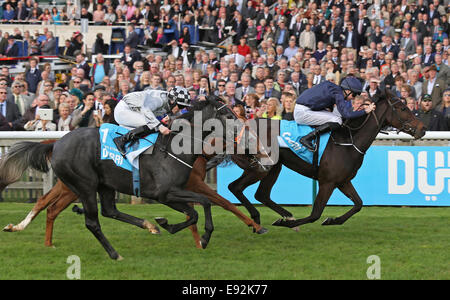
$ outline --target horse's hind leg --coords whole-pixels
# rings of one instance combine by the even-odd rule
[[[313,208],[311,213],[308,217],[300,219],[294,220],[287,220],[279,219],[271,225],[278,226],[284,226],[292,228],[308,223],[314,222],[319,219],[322,214],[325,207],[335,188],[335,183],[323,183],[319,181],[319,188],[318,193],[314,202]]]
[[[258,224],[260,224],[260,215],[257,209],[250,202],[246,197],[243,192],[247,187],[259,181],[263,177],[264,176],[257,172],[248,172],[246,169],[243,174],[239,178],[228,185],[228,188],[233,194],[244,206],[250,214],[250,217]]]
[[[98,209],[96,193],[98,185],[97,184],[97,177],[83,177],[74,172],[70,171],[70,169],[66,168],[66,172],[61,174],[57,174],[60,179],[76,194],[78,195],[84,209],[85,221],[85,225],[89,231],[93,234],[103,247],[111,258],[117,260],[121,260],[122,258],[111,245],[102,232],[98,217]],[[87,170],[86,174],[93,174],[94,170]]]
[[[54,222],[58,215],[72,203],[78,199],[77,195],[71,191],[68,187],[58,180],[57,184],[55,185],[53,189],[58,188],[59,192],[58,198],[47,208],[46,233],[45,240],[45,246],[52,246],[52,242],[53,228]]]
[[[270,199],[271,190],[276,182],[281,171],[281,164],[279,163],[271,168],[269,172],[260,182],[257,190],[255,194],[255,199],[271,209],[276,212],[284,218],[287,219],[292,219],[293,217],[292,213],[291,213]]]
[[[354,204],[354,206],[347,212],[343,215],[339,217],[335,218],[328,218],[321,224],[324,225],[341,225],[345,222],[352,216],[361,210],[362,206],[362,201],[351,182],[350,181],[338,187],[340,191],[350,199]]]
[[[5,227],[2,231],[11,232],[21,231],[26,228],[39,213],[53,203],[58,199],[60,193],[60,189],[63,184],[59,179],[58,181],[52,189],[44,195],[38,199],[36,203],[25,219],[17,225],[10,224]]]
[[[153,234],[160,234],[158,227],[146,220],[135,217],[121,212],[117,210],[115,203],[115,190],[108,188],[105,186],[100,186],[98,190],[100,198],[101,204],[101,212],[104,217],[108,217],[137,226],[141,228],[146,229]]]
[[[211,236],[214,229],[212,219],[211,208],[211,204],[205,196],[189,191],[177,189],[173,189],[168,192],[165,198],[160,202],[180,211],[179,207],[181,207],[177,205],[183,205],[185,212],[191,217],[188,211],[195,212],[194,216],[195,220],[191,218],[184,222],[178,224],[172,225],[167,224],[167,220],[163,218],[158,218],[157,221],[163,228],[167,229],[170,233],[174,233],[186,227],[197,223],[198,216],[194,209],[187,204],[188,203],[198,202],[202,205],[204,209],[205,219],[205,232],[200,241],[202,243],[202,247],[206,248]]]

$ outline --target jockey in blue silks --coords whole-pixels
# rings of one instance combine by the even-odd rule
[[[357,95],[361,94],[362,90],[362,83],[355,77],[352,76],[344,78],[339,86],[329,81],[325,81],[305,91],[297,98],[294,113],[294,119],[299,124],[314,126],[318,126],[312,132],[300,139],[300,142],[311,151],[316,151],[315,147],[312,142],[316,136],[329,131],[337,129],[342,125],[342,118],[351,119],[356,118],[369,113],[375,109],[375,104],[371,103],[362,110],[354,111],[352,105],[351,100]]]

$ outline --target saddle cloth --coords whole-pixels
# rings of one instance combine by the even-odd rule
[[[298,156],[303,160],[311,164],[313,163],[313,155],[314,153],[310,151],[300,143],[300,139],[304,136],[311,132],[315,128],[305,125],[300,125],[294,121],[280,120],[280,135],[278,138],[279,146],[283,148],[289,148]],[[318,158],[318,162],[319,162],[327,144],[330,136],[330,132],[320,135],[320,140]]]
[[[129,144],[126,145],[127,154],[125,160],[118,150],[113,140],[116,137],[126,134],[129,130],[129,129],[109,123],[103,123],[99,129],[101,150],[101,160],[113,160],[116,165],[129,171],[133,171],[133,168],[139,170],[139,155],[154,145],[159,133],[150,134],[146,137],[135,142],[130,148]]]

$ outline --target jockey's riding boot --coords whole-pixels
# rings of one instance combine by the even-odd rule
[[[315,128],[314,130],[305,136],[300,139],[300,143],[306,147],[310,151],[314,152],[317,150],[315,145],[312,143],[315,138],[321,134],[334,130],[340,127],[339,123],[332,122],[328,122]]]
[[[146,136],[153,132],[155,132],[146,125],[139,127],[129,131],[129,132],[121,136],[114,138],[113,140],[119,152],[124,156],[126,155],[126,151],[125,146],[128,142],[131,142],[130,146],[131,145],[135,143],[138,139]]]

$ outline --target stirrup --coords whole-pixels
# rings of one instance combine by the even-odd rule
[[[117,149],[122,156],[125,157],[126,157],[126,143],[129,141],[122,141],[125,139],[125,135],[119,137],[117,137],[113,139],[114,144],[115,144]]]
[[[316,134],[314,139],[310,141],[312,142],[309,144],[305,141],[309,141],[306,139],[304,139],[304,137],[300,139],[300,143],[306,148],[310,151],[312,152],[316,152],[317,150],[317,143],[314,144],[312,143],[315,138],[316,139],[317,138]]]

